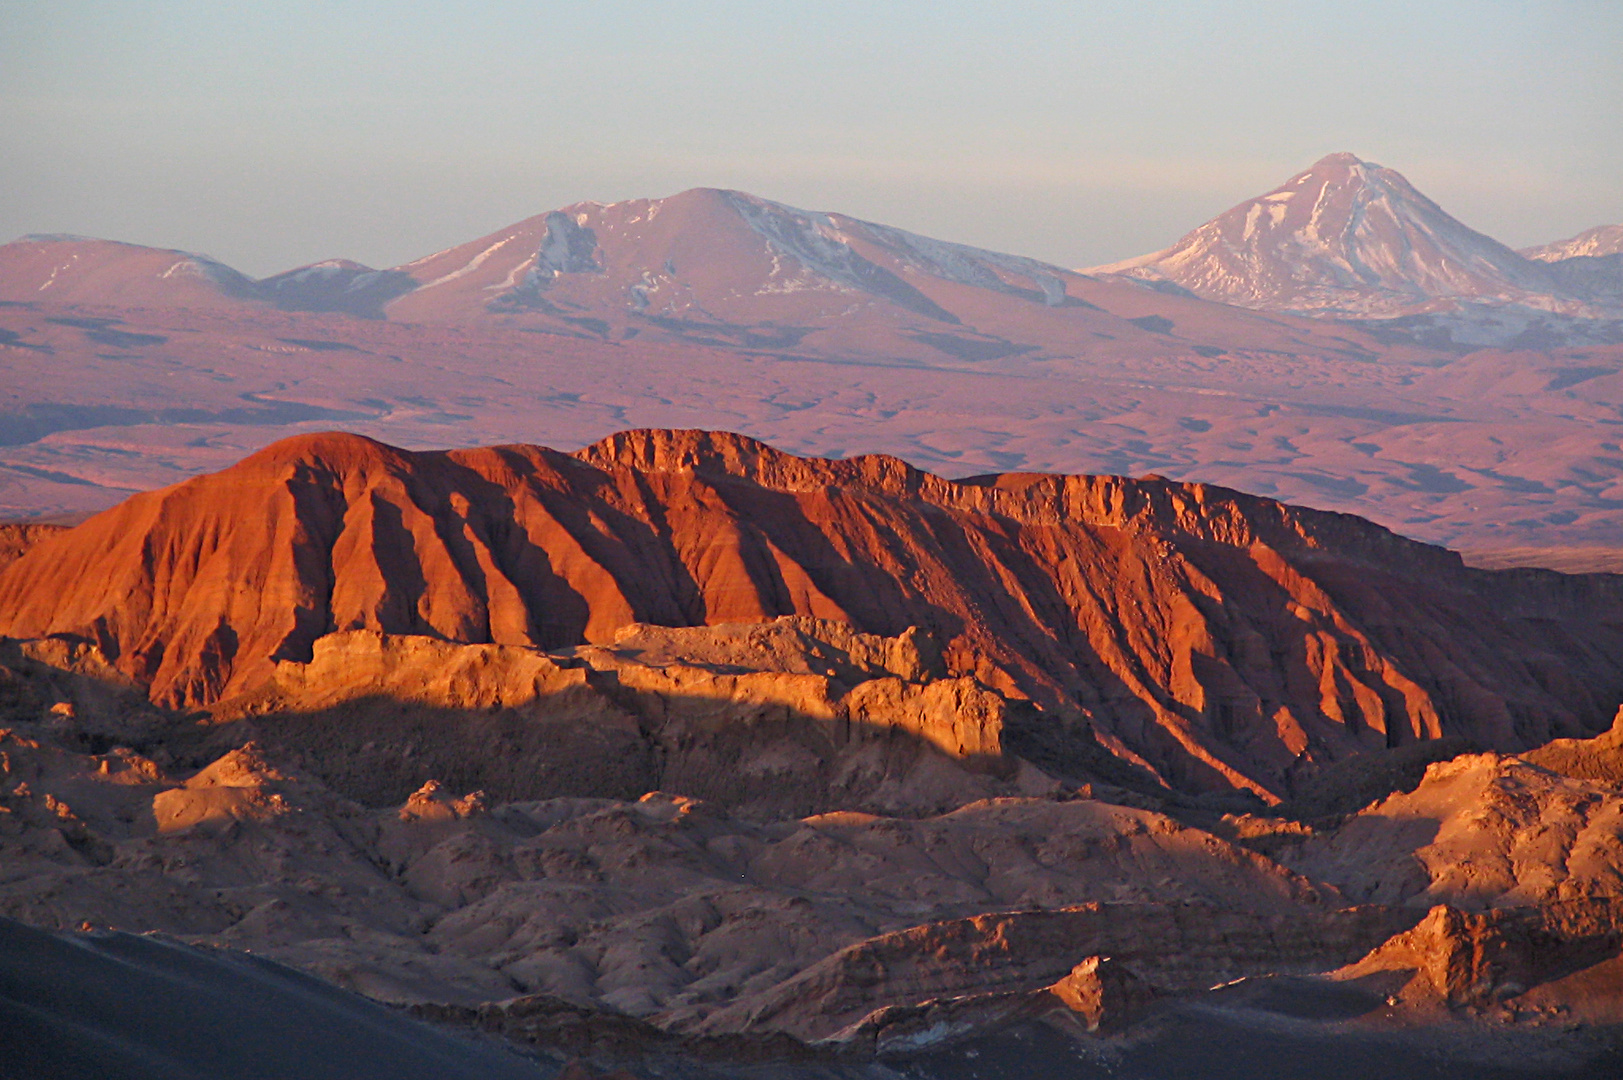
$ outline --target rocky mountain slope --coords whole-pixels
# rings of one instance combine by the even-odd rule
[[[413,454],[356,437],[331,434],[283,442],[224,472],[142,496],[35,546],[0,574],[0,634],[83,641],[160,705],[222,707],[290,676],[291,665],[329,666],[330,634],[362,630],[506,647],[498,666],[524,670],[522,698],[565,709],[568,685],[623,708],[642,691],[598,653],[634,623],[692,627],[805,615],[888,637],[915,634],[941,656],[940,676],[892,672],[904,686],[878,691],[875,668],[847,660],[762,690],[808,724],[897,724],[865,715],[935,707],[989,693],[982,728],[923,737],[998,760],[1009,729],[1029,740],[1018,754],[1060,774],[1090,775],[1098,755],[1183,791],[1239,791],[1273,801],[1335,760],[1416,741],[1459,735],[1507,752],[1602,729],[1623,693],[1623,612],[1614,578],[1466,570],[1455,557],[1354,519],[1169,480],[1010,474],[952,483],[881,456],[835,461],[794,457],[721,432],[626,432],[570,456],[534,446]],[[259,707],[288,714],[326,707],[332,683],[315,675]],[[486,707],[470,690],[429,704]],[[680,680],[649,689],[665,702],[683,696]],[[440,670],[431,650],[412,662],[430,674]],[[895,700],[868,710],[864,693]],[[602,746],[617,768],[633,760]]]

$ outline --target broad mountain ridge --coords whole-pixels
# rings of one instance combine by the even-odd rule
[[[1567,239],[1543,245],[1521,249],[1519,253],[1528,258],[1551,263],[1573,258],[1588,257],[1592,258],[1623,254],[1623,224],[1593,227]]]
[[[1102,349],[1180,349],[1207,356],[1223,352],[1205,339],[1222,338],[1257,349],[1369,352],[1373,344],[1342,328],[1322,328],[1309,321],[1280,322],[1115,282],[1101,282],[1041,261],[950,243],[838,214],[805,211],[736,191],[698,188],[665,198],[578,204],[534,216],[480,238],[385,271],[336,258],[255,281],[206,256],[77,237],[37,236],[0,246],[0,301],[122,307],[333,312],[410,324],[497,325],[610,341],[669,340],[770,352],[790,350],[840,356],[943,357],[978,362],[1025,355],[1062,356]]]

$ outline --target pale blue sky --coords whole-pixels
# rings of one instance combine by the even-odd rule
[[[390,266],[570,201],[665,195],[694,185],[737,187],[807,208],[834,209],[937,236],[1081,266],[1154,250],[1243,198],[1271,187],[1325,153],[1344,149],[1397,168],[1464,222],[1519,247],[1623,219],[1623,1],[1255,2],[888,3],[706,2],[485,3],[0,0],[0,237],[58,230],[204,251],[257,275],[338,254]]]

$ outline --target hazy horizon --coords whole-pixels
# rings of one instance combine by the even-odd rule
[[[191,2],[27,4],[3,0],[0,28],[0,241],[36,232],[67,232],[205,252],[256,276],[339,255],[379,266],[398,264],[563,204],[663,196],[694,186],[732,187],[809,209],[835,210],[952,240],[1082,267],[1148,252],[1331,152],[1346,150],[1397,169],[1467,225],[1519,248],[1623,219],[1623,7],[1585,2],[1341,6],[1194,2],[1158,6],[1030,4],[990,12],[974,5],[736,4],[487,4],[454,13],[426,4],[287,4],[233,10]]]

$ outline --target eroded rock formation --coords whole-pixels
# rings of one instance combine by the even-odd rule
[[[1468,755],[1432,765],[1415,791],[1396,793],[1369,806],[1333,830],[1275,849],[1275,857],[1316,879],[1335,882],[1348,896],[1359,901],[1429,907],[1440,903],[1470,910],[1526,906],[1591,897],[1623,897],[1623,795],[1617,788],[1558,775],[1514,756]]]
[[[741,436],[693,431],[621,433],[571,456],[527,445],[416,455],[350,435],[307,436],[278,443],[226,471],[142,496],[32,548],[0,575],[0,633],[28,639],[60,634],[91,643],[162,705],[206,706],[260,689],[286,661],[317,664],[316,643],[330,633],[364,630],[544,651],[610,644],[631,623],[690,627],[804,615],[894,639],[911,628],[939,646],[943,675],[969,679],[1085,732],[1073,748],[1050,741],[1051,765],[1099,745],[1178,789],[1250,791],[1272,801],[1332,760],[1418,740],[1460,734],[1505,751],[1599,731],[1623,690],[1623,594],[1614,578],[1466,570],[1452,554],[1404,540],[1369,523],[1204,486],[1149,479],[1011,474],[951,482],[882,456],[833,461],[793,457]],[[987,732],[983,724],[952,735],[970,753]],[[868,674],[893,659],[862,657]]]
[[[1617,789],[1491,754],[1433,765],[1414,792],[1395,794],[1338,824],[1224,818],[1229,840],[1163,813],[1058,791],[961,803],[977,784],[1014,781],[968,768],[937,745],[912,745],[899,790],[952,776],[955,810],[899,817],[845,810],[800,817],[655,791],[633,799],[569,797],[514,801],[432,779],[372,808],[336,792],[317,771],[333,750],[304,739],[230,744],[251,727],[275,733],[287,714],[254,708],[327,685],[306,678],[330,663],[326,723],[384,701],[401,717],[469,691],[495,695],[479,706],[420,718],[504,714],[575,693],[596,710],[619,708],[603,675],[729,677],[787,674],[851,691],[870,684],[951,685],[902,647],[909,638],[858,639],[805,619],[677,633],[633,626],[612,643],[550,657],[522,647],[456,645],[358,632],[325,637],[311,663],[286,662],[235,719],[162,715],[122,729],[115,714],[147,704],[70,670],[98,671],[93,652],[50,641],[8,651],[10,730],[0,732],[0,915],[43,927],[157,930],[193,943],[249,950],[448,1025],[477,1028],[554,1059],[588,1057],[598,1073],[641,1062],[724,1062],[860,1077],[874,1058],[927,1061],[942,1053],[987,1054],[1017,1033],[1021,1056],[1052,1037],[1068,1070],[1084,1057],[1109,1076],[1125,1046],[1177,1048],[1239,1023],[1259,1039],[1320,1040],[1312,1058],[1369,1035],[1399,1059],[1436,1052],[1467,1064],[1537,1050],[1548,1075],[1608,1052],[1604,1027],[1586,1035],[1571,1025],[1623,1023],[1619,876],[1610,817]],[[706,706],[724,731],[761,723],[762,701],[719,694]],[[645,712],[625,711],[636,738],[658,740]],[[141,735],[141,750],[107,743],[121,729]],[[1437,1024],[1476,1026],[1427,1036]],[[895,743],[879,730],[862,743]]]

